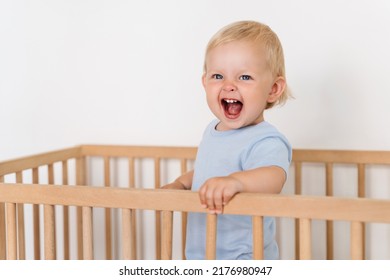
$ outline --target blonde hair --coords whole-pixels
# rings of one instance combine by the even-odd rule
[[[203,71],[207,72],[206,59],[209,52],[216,47],[234,41],[249,41],[263,47],[266,53],[267,65],[274,77],[282,77],[286,79],[284,58],[282,46],[278,37],[269,26],[255,21],[238,21],[240,22],[235,22],[224,27],[215,34],[210,40],[206,48],[204,67]],[[280,98],[276,102],[267,104],[266,109],[270,108],[277,104],[283,105],[291,95],[286,85],[286,87]]]

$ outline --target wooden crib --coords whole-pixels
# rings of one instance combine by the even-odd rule
[[[136,213],[152,210],[154,221],[153,230],[154,240],[147,240],[148,244],[154,244],[154,259],[172,259],[172,246],[179,246],[184,252],[186,212],[206,212],[200,206],[197,194],[189,191],[162,190],[158,188],[192,167],[197,148],[189,147],[104,146],[100,145],[84,145],[0,163],[0,259],[95,259],[98,247],[104,247],[104,259],[144,259],[137,249],[140,237],[145,238],[145,233],[138,228],[140,216]],[[273,216],[279,219],[294,219],[295,231],[287,230],[279,231],[279,235],[295,236],[294,249],[294,259],[313,259],[312,246],[317,240],[312,230],[312,221],[317,220],[326,221],[326,259],[334,259],[334,221],[347,221],[350,225],[350,259],[365,259],[367,246],[365,228],[368,223],[390,223],[390,198],[380,199],[366,198],[367,168],[373,165],[388,166],[390,162],[390,152],[370,151],[293,150],[293,160],[289,180],[292,185],[290,192],[278,195],[238,194],[225,208],[223,213],[249,215],[253,216],[253,255],[255,259],[263,259],[263,216]],[[357,197],[334,197],[334,168],[338,163],[357,167]],[[304,195],[304,171],[307,165],[323,165],[324,176],[319,176],[325,188],[324,195]],[[206,250],[207,259],[215,259],[217,216],[208,214]],[[94,235],[104,231],[105,242],[94,243]],[[104,215],[96,220],[95,209],[104,209]],[[179,225],[182,236],[174,239],[174,230]],[[94,231],[94,223],[104,223],[100,229]],[[119,226],[113,227],[116,217],[119,221]],[[173,222],[178,218],[177,212],[181,216],[179,222]],[[122,179],[118,179],[118,172],[122,173]],[[118,237],[113,245],[114,235]],[[71,231],[77,232],[72,238]],[[183,253],[179,258],[185,258]]]

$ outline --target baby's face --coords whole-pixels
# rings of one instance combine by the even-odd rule
[[[237,41],[218,46],[208,52],[206,59],[206,72],[202,78],[207,97],[207,101],[210,108],[213,113],[220,121],[217,130],[224,130],[237,129],[246,126],[258,124],[264,120],[263,116],[263,112],[268,102],[274,102],[276,97],[273,95],[275,81],[266,64],[265,52],[262,48],[256,47],[253,43],[242,41]]]

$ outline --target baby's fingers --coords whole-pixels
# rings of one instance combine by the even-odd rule
[[[199,190],[199,196],[201,205],[203,208],[207,208],[207,203],[206,196],[207,188],[206,186],[202,186]]]
[[[232,199],[236,192],[233,191],[229,189],[225,189],[223,195],[223,205],[225,205]]]
[[[222,214],[223,210],[224,201],[223,200],[223,191],[222,193],[221,188],[219,188],[214,191],[212,200],[213,200],[214,207],[214,212],[217,214]]]
[[[213,194],[213,202],[215,207],[214,210],[216,214],[222,214],[224,206],[231,200],[234,195],[234,191],[233,193],[231,190],[223,188],[219,188],[215,190]]]
[[[223,207],[223,197],[220,188],[217,188],[209,186],[205,186],[200,190],[199,194],[202,207],[207,208],[210,214],[218,214],[222,213]]]
[[[216,207],[214,199],[215,189],[216,188],[211,187],[207,187],[204,193],[204,199],[205,203],[202,203],[203,207],[207,208],[210,214],[215,214]]]

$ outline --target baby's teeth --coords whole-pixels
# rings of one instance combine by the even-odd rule
[[[226,102],[229,103],[235,103],[238,101],[236,100],[225,99]]]

